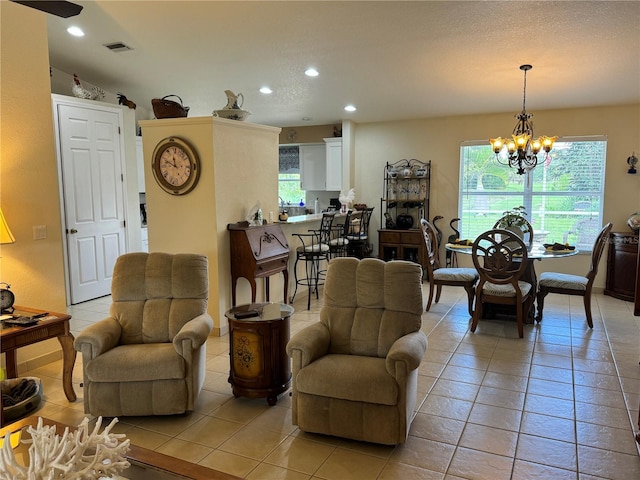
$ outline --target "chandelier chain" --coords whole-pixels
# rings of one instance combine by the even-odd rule
[[[522,110],[524,114],[526,111],[526,79],[527,69],[524,69],[524,73],[523,90],[523,108]]]

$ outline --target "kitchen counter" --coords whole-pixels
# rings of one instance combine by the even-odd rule
[[[322,217],[322,213],[317,214],[301,215],[295,216],[291,216],[285,221],[279,221],[276,223],[285,224],[295,224],[316,221],[320,220]]]
[[[281,221],[275,222],[281,224],[297,224],[310,222],[321,221],[323,213],[319,213],[317,214],[301,215],[295,216],[291,216],[285,221]],[[334,218],[344,217],[346,214],[338,212]]]

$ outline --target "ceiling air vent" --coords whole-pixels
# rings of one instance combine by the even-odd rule
[[[116,52],[120,52],[132,50],[132,48],[121,42],[115,42],[108,44],[104,44],[105,47],[112,51]]]

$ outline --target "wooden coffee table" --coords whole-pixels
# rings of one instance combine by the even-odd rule
[[[132,466],[121,474],[131,480],[152,478],[158,480],[180,479],[185,480],[240,480],[240,478],[229,474],[188,462],[184,460],[166,455],[131,444],[127,457]],[[16,432],[24,428],[37,425],[38,417],[34,415],[15,422],[0,430],[0,437],[4,438],[5,434]],[[51,420],[43,418],[44,424],[54,426],[58,435],[62,435],[67,425]],[[103,422],[103,427],[109,424]]]
[[[50,312],[26,307],[16,307],[14,315],[32,316],[37,314],[48,313],[35,324],[28,327],[3,325],[0,331],[0,352],[5,353],[6,361],[7,378],[17,378],[17,349],[29,345],[52,338],[57,338],[62,348],[63,358],[63,376],[62,380],[64,392],[68,400],[72,402],[76,400],[76,395],[73,388],[72,377],[76,356],[76,352],[73,345],[74,338],[70,331],[69,321],[72,317],[67,314]]]

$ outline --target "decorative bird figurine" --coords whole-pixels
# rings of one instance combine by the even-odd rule
[[[124,94],[118,93],[117,95],[118,99],[118,103],[121,105],[125,105],[129,108],[135,110],[137,106],[134,102],[128,99],[127,98]]]
[[[74,72],[73,77],[74,82],[72,85],[72,92],[76,97],[85,99],[96,100],[102,100],[105,96],[105,92],[103,89],[94,86],[91,90],[88,90],[83,87],[77,75]]]

